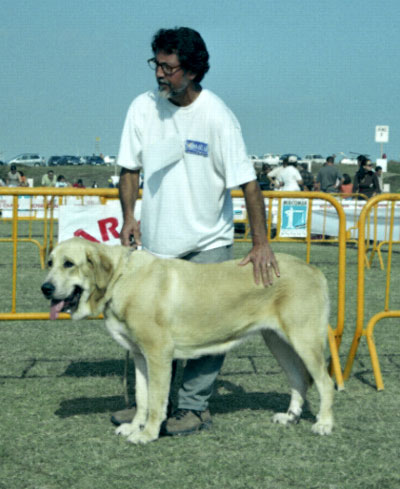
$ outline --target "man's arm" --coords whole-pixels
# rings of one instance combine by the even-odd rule
[[[125,246],[130,246],[131,244],[132,235],[136,245],[141,245],[140,224],[134,219],[134,208],[139,192],[139,170],[130,170],[122,167],[120,175],[119,188],[119,197],[121,205],[123,217],[123,224],[120,235],[121,244]]]
[[[253,266],[255,283],[258,285],[260,282],[260,276],[265,287],[273,283],[273,275],[272,268],[277,278],[280,275],[279,268],[273,252],[268,242],[266,227],[266,219],[264,199],[257,181],[254,180],[245,184],[241,185],[245,199],[247,212],[250,224],[252,235],[253,247],[249,254],[240,262],[242,266],[252,262]]]

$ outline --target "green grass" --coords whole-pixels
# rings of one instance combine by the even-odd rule
[[[0,381],[2,395],[0,433],[0,489],[145,489],[172,488],[181,489],[236,488],[353,489],[398,488],[400,484],[398,465],[400,384],[398,380],[400,367],[399,344],[395,320],[386,320],[376,327],[376,341],[386,389],[378,393],[374,387],[374,380],[365,341],[361,342],[350,379],[345,384],[345,391],[336,394],[334,406],[336,424],[332,436],[322,437],[311,434],[311,426],[318,408],[318,396],[315,388],[310,389],[307,405],[299,425],[287,428],[272,424],[269,419],[275,412],[286,409],[289,401],[288,383],[258,335],[229,353],[217,382],[216,391],[210,406],[214,421],[213,431],[182,438],[164,438],[145,446],[131,446],[124,437],[116,437],[109,419],[111,411],[124,407],[122,382],[124,352],[111,338],[100,320],[80,321],[8,321],[0,322]],[[30,244],[19,244],[18,311],[46,311],[48,306],[40,292],[40,284],[45,274],[40,268],[37,249]],[[355,326],[356,270],[356,250],[349,247],[347,255],[346,327],[340,354],[343,367]],[[336,322],[337,246],[312,245],[311,262],[320,266],[328,278],[332,303],[331,324]],[[366,275],[367,313],[371,314],[382,308],[382,299],[385,277],[376,260]],[[0,299],[0,312],[9,310],[10,299],[11,245],[0,243],[0,254],[2,293]],[[306,257],[303,244],[275,243],[273,249]],[[392,281],[393,301],[398,302],[399,279],[394,272]],[[243,256],[249,248],[249,244],[235,244],[235,256]],[[394,254],[393,271],[400,265],[399,254]]]

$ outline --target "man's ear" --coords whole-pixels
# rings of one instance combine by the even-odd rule
[[[94,275],[95,284],[97,288],[101,290],[106,289],[109,281],[110,281],[113,270],[113,266],[111,261],[106,254],[100,252],[96,249],[87,251],[87,260],[89,267],[93,269]]]

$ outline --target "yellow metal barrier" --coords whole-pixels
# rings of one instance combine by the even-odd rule
[[[346,221],[344,212],[338,201],[329,194],[317,192],[278,192],[263,192],[265,198],[269,198],[269,207],[271,211],[272,199],[292,198],[309,199],[311,202],[316,199],[320,199],[329,203],[336,209],[339,220],[339,236],[337,240],[339,244],[338,259],[338,300],[337,323],[335,329],[329,328],[329,343],[332,360],[332,370],[336,377],[337,384],[339,389],[344,389],[342,373],[339,360],[338,351],[342,338],[344,325],[345,291],[345,262],[346,240]],[[115,199],[118,195],[118,189],[112,189],[42,188],[38,189],[32,188],[0,188],[0,195],[13,195],[12,236],[10,240],[13,244],[12,293],[11,311],[7,313],[0,313],[0,320],[48,320],[51,314],[40,312],[16,312],[17,249],[20,240],[18,236],[18,223],[21,219],[18,215],[18,196],[29,196],[41,195],[45,197],[50,197],[50,204],[55,196],[61,197],[70,196],[96,196],[106,199]],[[48,245],[47,236],[48,230],[46,221],[50,220],[50,232],[49,247],[52,248],[53,226],[54,219],[52,205],[46,205],[44,220],[46,224],[44,231],[46,235],[41,250],[41,261],[44,260]],[[307,224],[308,237],[304,239],[286,239],[286,241],[307,241],[307,260],[309,261],[310,253],[312,212],[309,212]],[[242,191],[232,191],[232,197],[243,197]],[[60,314],[59,319],[69,319],[69,314]],[[269,212],[269,234],[271,226],[272,212]],[[280,212],[278,212],[278,225],[280,228]],[[50,215],[46,214],[50,207]]]
[[[347,379],[350,374],[361,337],[366,337],[367,342],[376,383],[377,390],[383,390],[384,386],[377,353],[373,337],[374,326],[382,319],[389,318],[396,318],[400,317],[400,310],[389,310],[390,288],[390,281],[392,261],[393,232],[395,209],[395,203],[400,200],[400,194],[382,194],[369,200],[360,215],[358,227],[358,267],[357,290],[357,309],[356,328],[344,371],[344,378]],[[365,302],[365,260],[366,240],[365,229],[368,222],[368,217],[371,211],[376,208],[377,204],[383,201],[391,202],[390,210],[389,239],[385,241],[388,245],[388,254],[386,276],[386,284],[384,310],[379,312],[371,317],[368,321],[366,328],[364,330]]]

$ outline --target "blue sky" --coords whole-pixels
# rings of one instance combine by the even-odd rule
[[[374,158],[379,157],[380,147],[374,140],[375,125],[390,125],[390,142],[383,147],[389,158],[400,159],[400,28],[400,0],[276,0],[204,0],[200,2],[137,0],[2,0],[0,23],[0,159],[6,160],[22,152],[38,152],[46,157],[59,154],[92,154],[96,149],[96,138],[101,138],[97,145],[103,154],[116,154],[125,115],[131,100],[141,92],[155,87],[154,74],[145,63],[151,55],[150,42],[155,31],[162,27],[188,26],[200,31],[209,49],[211,69],[202,83],[221,97],[235,113],[241,123],[249,154],[296,152],[301,155],[314,151],[323,155],[351,151],[368,153]]]

